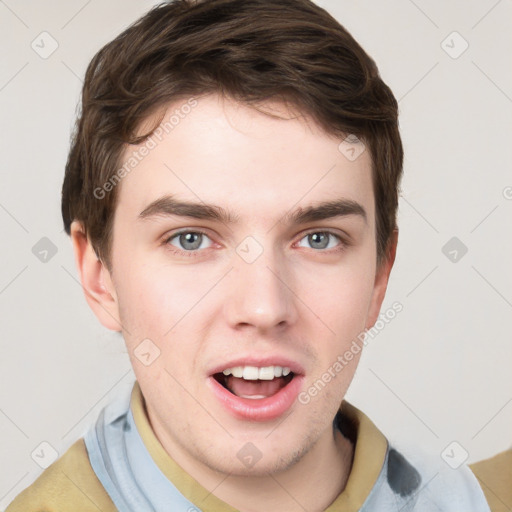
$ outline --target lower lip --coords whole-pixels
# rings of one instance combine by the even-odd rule
[[[239,419],[255,421],[269,421],[278,418],[291,408],[299,393],[302,385],[303,376],[295,375],[293,379],[285,386],[272,396],[260,399],[250,399],[238,397],[225,388],[212,376],[207,379],[214,394],[229,412]]]

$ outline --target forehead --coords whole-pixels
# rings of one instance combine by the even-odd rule
[[[363,204],[370,220],[374,217],[373,192],[370,154],[360,142],[352,152],[347,152],[347,143],[342,139],[326,133],[309,118],[290,111],[282,103],[268,102],[259,107],[263,112],[217,95],[210,95],[196,100],[185,98],[168,106],[161,123],[150,138],[139,146],[131,146],[126,149],[122,165],[128,170],[128,163],[133,164],[120,183],[118,208],[137,216],[150,203],[167,194],[185,200],[225,206],[243,220],[257,213],[260,220],[273,218],[288,211],[293,207],[310,205],[316,202],[342,198]],[[140,128],[141,132],[155,122],[154,118],[146,121]]]

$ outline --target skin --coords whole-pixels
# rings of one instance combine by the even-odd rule
[[[217,365],[250,354],[264,357],[278,354],[301,364],[305,371],[302,390],[306,390],[347,350],[354,339],[377,320],[394,260],[397,238],[394,232],[386,259],[377,266],[374,200],[369,150],[351,163],[337,148],[341,140],[325,133],[310,119],[290,114],[284,105],[267,102],[263,107],[287,119],[276,119],[226,98],[213,95],[200,98],[196,107],[122,180],[114,219],[111,274],[97,257],[79,221],[72,224],[72,238],[77,265],[88,303],[104,327],[121,332],[146,402],[149,421],[163,447],[180,466],[215,495],[243,512],[267,510],[323,511],[345,487],[353,455],[353,445],[337,431],[333,432],[332,421],[356,371],[360,353],[306,405],[296,401],[283,417],[271,421],[253,422],[234,418],[213,395],[207,384],[210,370]],[[181,200],[217,204],[239,216],[236,225],[166,214],[140,219],[139,214],[154,200],[168,193]],[[284,217],[290,210],[340,198],[355,201],[364,208],[367,216],[349,215],[297,225],[285,224]],[[138,345],[148,337],[162,353],[150,366],[144,366],[133,354]],[[207,232],[193,257],[179,237],[169,238],[182,228]],[[257,240],[264,252],[250,264],[235,251],[248,235]],[[240,463],[236,453],[250,440],[263,456],[251,469]],[[318,248],[307,234],[332,231],[327,248]]]

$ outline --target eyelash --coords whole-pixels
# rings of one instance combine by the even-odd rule
[[[163,243],[169,251],[180,256],[193,257],[197,257],[202,250],[197,249],[188,251],[184,250],[180,250],[171,245],[170,241],[182,234],[188,234],[192,233],[196,234],[200,234],[210,238],[206,232],[199,230],[182,230],[172,234],[164,239]],[[341,243],[337,247],[328,249],[321,249],[317,250],[313,249],[312,250],[319,253],[324,252],[329,253],[340,252],[346,249],[350,245],[348,241],[344,239],[338,234],[332,231],[326,230],[313,230],[305,233],[299,240],[299,242],[309,235],[319,233],[331,235]]]

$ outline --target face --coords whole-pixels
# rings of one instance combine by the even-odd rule
[[[260,474],[284,470],[299,460],[332,434],[332,422],[354,374],[361,352],[340,370],[335,364],[361,332],[375,323],[385,290],[390,266],[376,267],[375,212],[369,151],[352,161],[338,148],[340,142],[304,118],[276,119],[241,104],[214,95],[201,98],[159,141],[122,180],[113,227],[112,274],[101,268],[110,299],[94,310],[105,325],[113,328],[110,318],[118,318],[135,373],[145,397],[148,415],[157,437],[186,470],[196,464],[227,474]],[[241,449],[253,451],[261,458],[252,469],[244,465]],[[286,117],[284,105],[266,103],[267,109]],[[322,386],[317,382],[330,368],[332,378]],[[172,105],[164,117],[168,119],[179,105]],[[307,392],[317,383],[317,392]]]

